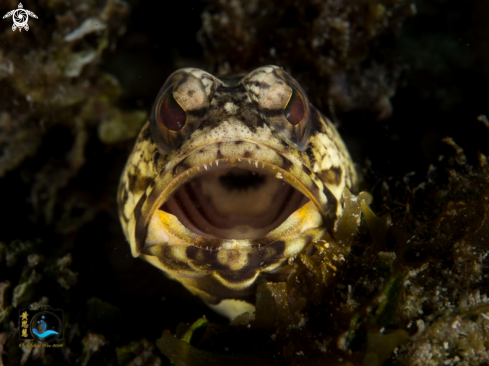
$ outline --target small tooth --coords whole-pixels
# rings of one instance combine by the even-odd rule
[[[255,165],[257,169],[258,167],[258,161],[255,161]]]
[[[219,164],[219,161],[216,161],[216,166],[220,165]]]
[[[241,162],[241,159],[239,158],[238,157],[238,161]]]
[[[209,166],[212,167],[213,162],[210,162]]]
[[[275,176],[276,179],[283,179],[283,176],[281,172],[277,172]]]
[[[208,169],[206,164],[204,164],[205,171],[206,170]]]

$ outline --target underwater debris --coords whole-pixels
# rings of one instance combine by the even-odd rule
[[[482,364],[489,361],[489,353],[487,347],[487,331],[489,303],[486,295],[482,295],[477,290],[463,297],[456,303],[442,305],[437,312],[436,317],[432,317],[427,326],[415,337],[411,337],[411,342],[399,348],[398,353],[398,363],[403,364],[421,364],[425,365],[456,364],[467,365]]]
[[[37,128],[24,123],[25,115],[16,116],[15,122],[10,112],[2,111],[0,115],[0,144],[3,148],[0,158],[0,177],[3,177],[7,172],[16,168],[22,161],[28,157],[33,156],[41,144],[41,140],[39,137],[39,132]],[[22,128],[19,127],[20,124]]]
[[[25,265],[18,283],[13,290],[12,305],[16,308],[26,307],[35,297],[36,288],[42,279],[55,279],[64,289],[68,290],[77,283],[78,274],[69,269],[72,261],[71,253],[61,258],[50,258],[46,262],[43,256],[37,253],[27,254],[31,251],[40,251],[40,243],[34,244],[28,241],[25,242],[18,240],[12,243],[7,249],[5,254],[8,267],[12,267],[16,264],[19,257],[25,259]]]
[[[7,267],[13,267],[18,263],[19,259],[23,259],[28,256],[28,254],[33,252],[35,248],[37,243],[30,241],[14,240],[7,246],[5,245],[2,251],[2,262],[5,261]]]
[[[106,336],[110,333],[108,329],[114,332],[118,330],[123,322],[123,317],[120,308],[98,298],[94,297],[87,300],[86,317],[86,325],[92,332],[99,333],[105,332]]]
[[[116,349],[117,355],[117,361],[119,365],[134,366],[158,366],[162,365],[161,359],[155,354],[156,350],[155,345],[151,342],[144,338],[137,341],[133,341],[128,345],[123,347],[119,347]]]
[[[109,1],[101,2],[92,1],[76,6],[65,7],[63,14],[55,1],[32,8],[44,17],[53,17],[57,22],[49,27],[36,29],[36,40],[34,44],[29,37],[20,37],[13,32],[5,31],[0,36],[1,43],[10,45],[0,51],[0,84],[4,94],[10,98],[4,98],[1,105],[0,124],[2,153],[0,157],[0,177],[15,168],[27,158],[36,153],[47,133],[56,125],[76,126],[76,121],[80,106],[93,92],[98,79],[104,75],[100,72],[96,72],[94,67],[100,60],[103,51],[115,41],[114,33],[122,31],[118,24],[128,13],[128,6],[123,1]],[[77,32],[77,24],[83,27],[87,20],[98,14],[107,26],[101,27],[101,21],[97,29],[78,31],[77,37],[70,36]],[[87,37],[93,33],[95,37]]]
[[[404,322],[417,323],[418,332],[411,337],[409,342],[398,349],[397,364],[421,364],[426,365],[449,364],[471,365],[488,362],[486,319],[489,288],[486,259],[489,252],[489,200],[488,196],[489,171],[486,157],[479,152],[479,166],[475,167],[469,164],[461,149],[453,139],[444,139],[454,150],[454,156],[447,159],[448,189],[444,191],[438,187],[431,186],[419,199],[432,196],[437,208],[434,221],[430,218],[430,226],[419,225],[413,236],[412,248],[405,248],[403,257],[412,268],[406,277],[402,302],[404,311],[399,314],[400,318],[405,318]],[[435,190],[444,194],[432,194]],[[425,211],[431,205],[425,205]]]
[[[25,280],[20,282],[13,290],[12,303],[13,308],[21,307],[19,308],[25,307],[31,302],[34,297],[34,292],[36,285],[41,281],[42,275],[33,270],[31,273],[24,276]]]
[[[92,153],[87,147],[93,145],[97,131],[101,131],[99,138],[104,143],[112,144],[132,138],[145,117],[145,113],[137,110],[125,110],[116,105],[121,93],[119,84],[115,78],[99,70],[98,66],[105,52],[115,47],[117,38],[123,34],[125,29],[124,21],[130,10],[125,2],[116,0],[91,1],[63,6],[57,1],[34,5],[33,11],[52,21],[20,37],[9,29],[0,33],[0,43],[5,46],[0,51],[0,87],[4,96],[0,104],[0,178],[17,168],[22,170],[20,181],[32,188],[28,203],[34,207],[34,213],[29,215],[31,221],[50,225],[55,223],[57,233],[66,235],[93,220],[100,208],[79,195],[77,191],[66,193],[66,189],[79,173]],[[29,34],[36,36],[34,40]]]
[[[267,366],[274,364],[252,355],[243,355],[221,354],[205,351],[191,345],[189,340],[193,338],[193,333],[207,326],[207,320],[203,318],[194,322],[180,339],[176,336],[164,331],[162,335],[156,342],[157,346],[165,356],[167,356],[172,364],[178,366],[199,366],[214,365],[218,366],[237,365],[237,366],[254,364]]]
[[[12,306],[7,302],[6,291],[11,285],[9,280],[6,281],[0,282],[0,323],[2,323],[6,320],[7,320],[12,310]]]
[[[78,278],[78,273],[71,271],[69,267],[71,266],[72,261],[72,257],[71,253],[69,253],[61,258],[57,259],[55,264],[45,269],[45,273],[48,275],[52,274],[51,275],[56,278],[57,282],[66,290],[69,290],[72,286],[76,285]]]
[[[81,361],[81,366],[86,366],[97,353],[99,353],[104,346],[108,345],[108,341],[103,335],[99,334],[92,333],[88,333],[82,340],[83,348],[83,353]]]
[[[310,101],[323,111],[328,108],[342,112],[361,109],[370,110],[380,119],[390,117],[392,110],[390,99],[395,93],[401,66],[379,50],[380,40],[396,36],[405,20],[416,13],[414,2],[407,0],[388,2],[362,0],[341,2],[333,1],[282,1],[279,8],[273,1],[265,0],[243,1],[210,1],[202,15],[202,27],[197,37],[204,49],[209,70],[223,74],[233,72],[243,72],[265,64],[274,64],[293,71],[307,90],[309,80],[315,80],[314,87],[316,98]]]
[[[101,123],[98,128],[98,135],[100,140],[105,144],[111,144],[129,140],[136,137],[141,128],[142,124],[147,120],[147,113],[142,111],[134,111],[126,112],[128,111],[115,110],[112,115]]]

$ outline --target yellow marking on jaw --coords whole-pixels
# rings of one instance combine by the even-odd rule
[[[263,259],[267,260],[271,259],[275,254],[276,256],[276,250],[272,247],[267,247],[264,252]]]
[[[171,253],[174,258],[182,262],[186,262],[188,259],[186,252],[186,247],[179,245],[175,246],[172,246],[171,249]]]
[[[289,257],[297,254],[304,248],[306,244],[308,244],[305,239],[306,238],[295,238],[297,239],[293,239],[286,242],[286,246],[283,257]]]
[[[203,251],[198,251],[195,258],[196,258],[197,261],[202,261],[202,263],[205,259]]]
[[[253,276],[244,280],[240,282],[233,282],[228,280],[222,276],[219,272],[215,272],[213,273],[213,277],[215,278],[225,286],[231,288],[235,288],[239,290],[244,289],[251,286],[256,280],[260,272],[256,270]]]
[[[159,244],[168,242],[168,237],[166,233],[165,226],[164,221],[165,223],[165,218],[162,218],[161,215],[154,215],[151,219],[150,224],[151,230],[149,230],[146,239],[146,244],[151,245]]]
[[[247,266],[247,255],[236,249],[232,249],[230,250],[222,250],[218,252],[217,259],[220,264],[226,265],[232,270],[239,270]]]

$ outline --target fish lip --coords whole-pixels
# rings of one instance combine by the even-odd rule
[[[146,238],[151,218],[175,191],[191,180],[214,169],[220,169],[233,167],[260,172],[266,172],[274,174],[281,174],[281,178],[303,194],[313,202],[321,216],[332,223],[332,218],[330,204],[324,193],[317,187],[312,176],[318,180],[312,172],[309,176],[305,173],[299,178],[288,171],[289,166],[298,167],[282,153],[262,144],[249,141],[238,141],[243,143],[257,145],[261,148],[267,149],[281,158],[286,164],[278,164],[267,161],[242,157],[224,157],[202,161],[198,164],[184,169],[170,179],[169,176],[178,171],[178,167],[185,163],[186,159],[198,153],[199,149],[193,149],[191,153],[182,158],[177,162],[167,167],[158,174],[150,186],[152,190],[146,190],[136,206],[135,215],[136,220],[135,228],[136,256],[144,251]],[[214,247],[226,242],[230,239],[213,239]],[[237,143],[235,141],[209,143],[206,147],[218,144]],[[209,240],[202,240],[200,244],[196,241],[195,246],[206,246],[205,241],[209,245]],[[236,240],[234,242],[247,242],[247,240]]]

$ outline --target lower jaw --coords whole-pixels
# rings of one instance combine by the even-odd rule
[[[203,237],[190,231],[179,222],[175,216],[160,210],[152,218],[147,239],[155,243],[146,247],[142,254],[143,258],[166,273],[169,277],[178,281],[188,289],[191,293],[200,297],[209,305],[218,305],[224,300],[249,300],[253,303],[258,277],[273,281],[284,280],[290,272],[291,267],[287,265],[288,259],[297,255],[311,242],[321,239],[326,232],[322,217],[310,201],[291,215],[283,224],[262,238],[257,240],[215,239]],[[236,312],[220,312],[231,319],[243,312],[241,308]]]
[[[144,249],[141,254],[143,258],[183,285],[193,294],[198,296],[214,309],[230,319],[252,308],[244,299],[253,302],[258,277],[270,280],[284,280],[291,269],[287,264],[288,259],[297,255],[310,243],[323,237],[326,231],[322,215],[313,202],[309,201],[289,215],[280,225],[259,238],[246,239],[217,237],[204,233],[197,233],[184,226],[176,216],[160,209],[155,212],[150,221]]]
[[[145,248],[143,253],[151,263],[168,273],[172,277],[178,279],[196,279],[211,275],[212,279],[208,279],[220,284],[232,292],[241,292],[251,287],[261,272],[269,273],[274,272],[282,266],[287,259],[300,253],[306,245],[313,241],[318,240],[325,234],[326,230],[323,224],[323,219],[314,205],[310,201],[291,215],[278,227],[259,239],[231,239],[213,238],[202,236],[191,231],[179,222],[175,216],[160,210],[151,219]],[[222,295],[224,291],[218,290],[213,295]]]

